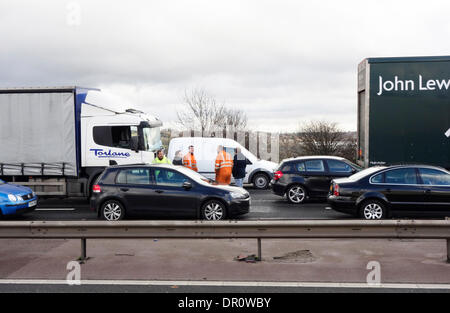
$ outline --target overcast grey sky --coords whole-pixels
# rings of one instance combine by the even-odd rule
[[[139,107],[160,117],[167,125],[176,120],[175,110],[181,107],[184,89],[202,88],[228,106],[243,109],[249,117],[249,126],[255,129],[273,131],[295,130],[300,123],[313,119],[322,119],[338,122],[343,129],[356,130],[356,78],[358,62],[367,57],[388,56],[450,55],[450,1],[292,1],[236,0],[92,1],[79,1],[45,0],[35,1],[1,0],[0,5],[0,83],[2,87],[75,85],[99,87],[132,99]]]

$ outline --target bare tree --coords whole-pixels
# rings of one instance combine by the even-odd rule
[[[344,134],[344,139],[339,152],[338,155],[347,159],[355,163],[357,162],[357,137],[356,132],[348,132]]]
[[[336,123],[327,122],[323,121],[312,121],[304,125],[300,130],[299,136],[301,143],[302,149],[306,154],[315,155],[334,155],[338,150],[339,144],[342,140],[342,132],[338,130]]]
[[[289,132],[291,133],[284,133],[280,134],[279,141],[279,148],[280,160],[282,160],[288,158],[296,157],[302,155],[302,151],[300,143],[299,134],[297,133]]]
[[[185,91],[184,100],[185,108],[177,113],[178,123],[185,128],[190,129],[197,129],[201,130],[202,135],[207,132],[219,129],[224,129],[228,126],[237,129],[245,129],[247,122],[247,115],[241,110],[225,108],[225,105],[216,103],[215,98],[206,93],[203,89],[194,89],[190,91]]]
[[[225,113],[225,118],[226,126],[230,126],[235,129],[240,130],[241,130],[245,129],[247,125],[248,119],[244,111],[236,109],[226,109],[224,113]]]
[[[322,121],[312,121],[303,126],[298,134],[298,137],[303,155],[329,155],[342,156],[354,162],[356,155],[356,138],[350,133],[346,133],[337,127],[337,123]]]
[[[202,132],[202,133],[211,128],[211,125],[215,124],[217,114],[224,109],[217,105],[215,99],[207,94],[203,89],[195,89],[191,91],[185,91],[184,98],[184,102],[186,106],[184,110],[177,112],[178,122],[179,124],[188,129],[194,129],[199,128]]]

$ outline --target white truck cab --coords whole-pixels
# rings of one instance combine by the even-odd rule
[[[130,109],[130,106],[113,96],[104,93],[94,92],[89,92],[83,105],[81,112],[82,158],[82,167],[103,167],[111,165],[146,163],[151,163],[154,157],[154,152],[162,146],[160,135],[160,131],[161,121],[155,117],[134,109]]]
[[[220,145],[224,146],[227,152],[233,157],[235,153],[235,148],[240,148],[243,155],[252,163],[246,167],[246,176],[244,179],[244,183],[252,183],[256,188],[261,189],[267,188],[277,166],[275,162],[268,161],[259,159],[253,154],[239,143],[237,141],[227,138],[188,137],[179,137],[171,140],[169,144],[168,155],[169,159],[173,160],[177,151],[181,151],[183,156],[187,153],[190,145],[194,145],[194,153],[197,163],[199,173],[209,178],[214,179],[215,177],[215,162],[217,155],[217,147]]]

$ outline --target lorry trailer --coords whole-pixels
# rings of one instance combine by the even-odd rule
[[[358,65],[358,151],[357,160],[360,165],[366,167],[377,165],[387,165],[421,163],[440,166],[450,170],[450,56],[436,56],[428,57],[367,58]]]

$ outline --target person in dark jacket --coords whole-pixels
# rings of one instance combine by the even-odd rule
[[[181,151],[182,150],[178,150],[177,152],[176,150],[175,156],[172,163],[174,165],[183,165],[183,157]]]
[[[235,180],[235,184],[239,187],[243,187],[243,179],[245,178],[246,174],[246,166],[251,163],[241,152],[241,148],[236,148],[235,151],[234,159],[233,163],[232,174]]]

